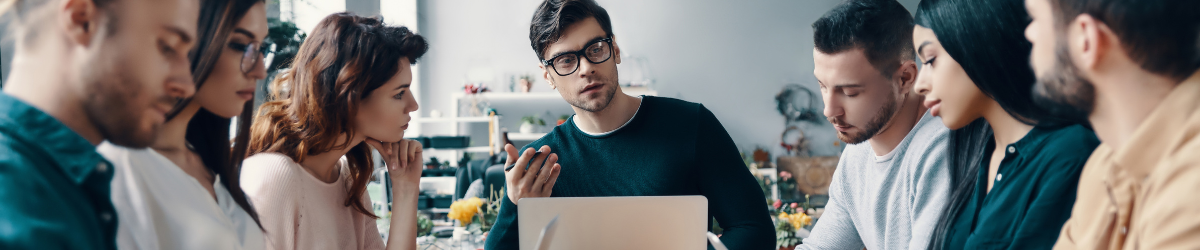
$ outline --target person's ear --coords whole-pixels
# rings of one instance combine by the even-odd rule
[[[545,79],[552,89],[556,89],[555,85],[551,79],[551,77],[550,73],[551,69],[547,68],[546,65],[542,64],[543,65],[539,65],[539,68],[543,70],[542,75],[544,79]]]
[[[900,89],[900,94],[907,94],[913,90],[914,84],[919,72],[915,61],[909,60],[904,60],[901,65],[896,71],[893,75],[893,79],[896,79]]]
[[[70,42],[84,46],[89,46],[93,39],[97,34],[101,27],[99,24],[100,14],[93,0],[64,0],[59,7],[57,13],[57,18],[62,28]]]
[[[1095,70],[1106,55],[1107,50],[1112,46],[1113,39],[1115,34],[1104,24],[1088,14],[1081,14],[1075,18],[1067,31],[1067,41],[1072,44],[1067,45],[1075,56],[1076,64],[1082,69]]]
[[[616,65],[621,63],[621,53],[620,48],[617,44],[616,36],[611,34],[610,39],[611,39],[612,47],[614,55],[613,54],[615,61]]]

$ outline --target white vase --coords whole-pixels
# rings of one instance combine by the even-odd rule
[[[535,132],[535,127],[532,123],[525,122],[520,125],[519,130],[520,133],[524,133],[526,134]]]

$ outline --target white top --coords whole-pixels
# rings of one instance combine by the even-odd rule
[[[244,190],[255,205],[262,223],[266,230],[269,249],[384,249],[384,242],[374,219],[345,204],[351,182],[345,158],[339,161],[340,175],[334,183],[326,183],[313,176],[300,165],[287,156],[276,153],[258,153],[244,160],[240,180]],[[361,202],[371,208],[369,197],[364,191]]]
[[[926,250],[934,229],[948,198],[950,187],[948,168],[946,159],[949,131],[940,120],[927,112],[899,144],[890,152],[882,156],[875,153],[869,142],[849,145],[843,151],[829,188],[829,199],[824,212],[803,244],[796,247],[797,250],[818,249],[828,250],[891,249]]]
[[[629,118],[626,122],[617,128],[610,131],[604,132],[595,133],[584,130],[576,124],[576,127],[582,132],[591,136],[605,136],[617,131],[628,125],[636,116],[640,109],[641,102],[639,102],[637,111],[635,109],[635,114]],[[642,99],[642,96],[635,96],[639,99]],[[576,115],[572,115],[572,118]]]
[[[265,244],[263,232],[250,215],[238,205],[220,182],[219,175],[213,184],[217,200],[196,179],[189,175],[168,159],[151,149],[131,149],[104,142],[96,150],[113,163],[114,169],[111,190],[113,203],[118,213],[119,225],[117,235],[117,244],[120,249],[194,249],[198,250],[227,249],[262,250]]]

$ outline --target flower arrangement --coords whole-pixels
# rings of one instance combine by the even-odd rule
[[[468,225],[472,223],[475,216],[481,212],[482,200],[476,197],[470,197],[472,198],[462,199],[453,203],[450,208],[450,211],[447,217],[459,221],[461,225]]]
[[[499,212],[501,194],[505,194],[503,188],[498,191],[493,190],[487,201],[476,197],[466,198],[452,203],[447,217],[459,221],[460,225],[475,234],[481,234],[489,231],[494,224]]]
[[[794,178],[793,174],[788,171],[778,171],[779,179],[777,182],[777,186],[780,193],[780,199],[792,201],[796,200],[798,195],[797,183]]]
[[[466,94],[477,94],[486,92],[490,92],[490,89],[488,87],[481,83],[477,84],[465,84],[463,88],[463,89]]]
[[[795,234],[806,227],[812,225],[813,218],[809,216],[807,212],[811,207],[807,201],[804,203],[791,203],[786,205],[780,200],[776,200],[771,207],[771,211],[775,216],[776,241],[776,247],[782,249],[791,249],[803,241]]]

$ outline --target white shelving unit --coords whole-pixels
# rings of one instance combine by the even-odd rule
[[[532,92],[528,93],[512,92],[484,92],[486,93],[475,94],[472,96],[492,101],[517,100],[532,100],[555,99],[562,99],[562,96],[556,92]],[[647,90],[640,88],[634,89],[623,89],[623,92],[628,95],[635,96],[645,95],[652,96],[657,96],[657,92],[653,90]],[[457,101],[469,96],[466,93],[459,92],[452,95],[452,98]],[[458,111],[457,107],[451,110]]]
[[[474,123],[472,122],[485,123],[491,121],[490,117],[440,117],[438,118],[417,118],[413,119],[414,122],[429,123],[446,123],[450,122],[467,123]]]
[[[425,149],[425,151],[450,151],[461,152],[482,153],[486,153],[490,152],[491,147],[487,146],[477,146],[473,147],[449,149],[433,148]]]
[[[498,127],[500,116],[468,117],[461,117],[453,116],[451,117],[421,117],[415,118],[410,122],[427,124],[432,123],[449,123],[453,129],[455,136],[460,136],[457,128],[460,123],[486,123],[491,124],[493,129],[492,134],[499,132],[494,128]],[[429,148],[424,150],[432,153],[443,152],[454,152],[457,156],[457,153],[490,153],[494,152],[490,141],[488,146],[477,146],[462,148]],[[451,165],[458,164],[454,160]]]
[[[499,152],[502,146],[500,139],[501,131],[505,131],[500,123],[501,116],[460,116],[460,106],[463,101],[470,98],[488,102],[502,102],[506,103],[528,101],[536,101],[543,104],[557,100],[562,101],[561,95],[556,92],[532,92],[528,93],[512,92],[488,92],[476,94],[468,94],[461,92],[457,92],[450,95],[450,111],[448,117],[422,117],[414,118],[411,122],[425,124],[447,124],[455,136],[460,136],[460,124],[469,123],[490,123],[489,146],[478,146],[459,149],[427,149],[431,151],[447,151],[481,153],[486,152]],[[546,133],[508,133],[508,139],[514,141],[534,141],[546,135]],[[628,95],[635,96],[645,95],[650,96],[657,96],[657,92],[643,87],[623,88],[623,92]],[[568,105],[564,100],[563,105]]]
[[[508,139],[514,141],[534,141],[546,135],[548,133],[513,133],[509,132],[508,135]]]

